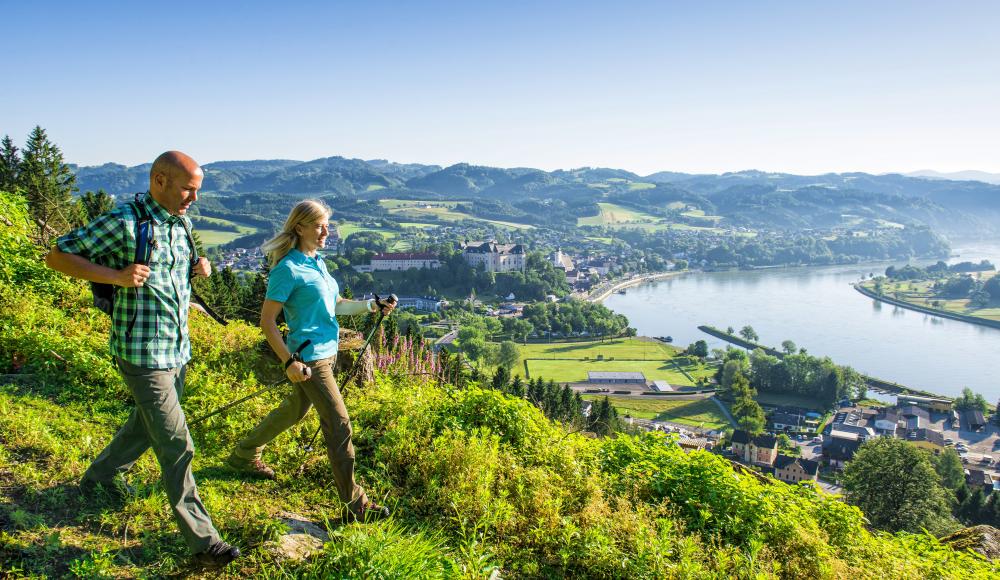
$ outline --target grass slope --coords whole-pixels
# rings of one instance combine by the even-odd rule
[[[379,201],[380,205],[386,209],[395,217],[404,219],[411,223],[426,220],[433,224],[460,222],[466,220],[488,223],[510,229],[535,229],[532,225],[482,218],[454,210],[461,202],[453,201],[431,201],[413,200],[385,199]]]
[[[258,232],[259,228],[255,226],[235,221],[204,216],[197,216],[197,220],[216,224],[230,226],[236,226],[240,231],[236,232],[219,229],[214,229],[201,225],[197,226],[194,230],[206,248],[210,248],[216,246],[228,243],[240,237],[253,234]]]
[[[696,226],[683,223],[671,222],[663,218],[637,210],[611,203],[599,202],[598,204],[600,211],[599,215],[577,218],[577,227],[592,226],[600,226],[612,229],[641,229],[651,231],[657,231],[669,229],[684,230],[693,230],[719,232],[724,230],[712,227],[717,216],[691,215],[706,221],[706,227]]]
[[[200,494],[225,538],[240,545],[246,556],[218,574],[191,569],[166,503],[152,456],[144,455],[129,475],[139,494],[120,505],[81,498],[74,485],[129,412],[128,397],[106,354],[107,318],[88,306],[86,289],[46,270],[22,229],[27,222],[23,200],[0,193],[0,280],[0,373],[18,382],[0,387],[0,577],[68,577],[486,578],[498,571],[507,578],[988,578],[1000,573],[1000,568],[968,552],[955,551],[927,535],[870,533],[860,511],[807,485],[790,486],[736,473],[726,459],[704,452],[684,453],[661,433],[592,440],[550,422],[529,402],[475,387],[459,389],[407,376],[396,366],[378,375],[375,384],[345,393],[354,427],[358,477],[371,495],[394,508],[394,518],[375,525],[335,524],[339,509],[326,459],[299,448],[317,424],[314,414],[275,440],[265,455],[281,476],[277,481],[250,481],[220,467],[236,440],[278,403],[280,389],[192,429],[197,450],[194,466]],[[222,328],[196,314],[191,321],[193,353],[184,408],[192,417],[256,389],[279,373],[258,329],[238,322]],[[287,509],[329,526],[331,537],[317,556],[304,562],[281,561],[266,546],[282,531],[275,516]]]

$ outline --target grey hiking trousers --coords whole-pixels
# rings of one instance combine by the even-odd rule
[[[234,452],[237,457],[248,460],[259,459],[266,444],[303,419],[312,406],[316,406],[340,501],[355,513],[369,502],[365,492],[354,480],[355,454],[352,442],[352,429],[349,416],[335,378],[335,368],[336,356],[305,363],[313,370],[310,380],[294,384],[291,392],[282,402],[279,407],[270,412],[259,425],[238,444]]]
[[[203,552],[219,540],[219,535],[198,495],[191,468],[194,448],[180,402],[183,393],[186,366],[169,369],[150,369],[136,366],[117,357],[119,369],[135,400],[135,407],[125,423],[84,474],[84,478],[100,483],[110,484],[115,476],[129,470],[147,449],[152,448],[161,469],[162,481],[173,513],[184,539],[193,554]]]

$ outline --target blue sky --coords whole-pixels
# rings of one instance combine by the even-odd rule
[[[44,126],[74,164],[143,163],[170,147],[184,150],[200,161],[265,158],[309,159],[335,155],[448,165],[456,162],[549,169],[595,166],[624,168],[644,174],[656,171],[717,172],[753,169],[790,172],[956,170],[1000,171],[1000,3],[996,2],[378,2],[266,2],[168,3],[57,2],[0,0],[0,30],[7,46],[0,81],[0,132],[22,143],[35,123]]]

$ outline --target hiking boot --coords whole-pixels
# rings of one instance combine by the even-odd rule
[[[194,556],[195,563],[206,568],[219,568],[225,566],[242,555],[237,547],[232,546],[225,542],[219,541],[212,545],[204,552],[199,553]]]
[[[236,470],[250,474],[258,478],[273,480],[276,479],[275,471],[269,467],[259,458],[247,459],[242,458],[233,453],[228,458],[226,462],[228,466]]]
[[[346,518],[347,523],[361,522],[359,523],[371,523],[385,519],[390,516],[390,512],[388,508],[377,504],[373,502],[368,502],[358,512],[348,511]]]
[[[88,497],[92,498],[103,495],[120,502],[125,502],[135,495],[135,489],[127,484],[122,477],[118,477],[110,482],[97,482],[84,476],[78,485],[81,494]]]

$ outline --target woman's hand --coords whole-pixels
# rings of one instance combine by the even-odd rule
[[[391,294],[390,296],[376,300],[375,303],[375,312],[381,312],[382,315],[387,316],[395,309],[398,303],[395,294]]]
[[[289,365],[285,372],[287,377],[294,383],[303,382],[310,379],[311,375],[311,369],[304,362],[297,361]]]
[[[396,308],[396,302],[390,302],[386,300],[381,301],[376,303],[376,312],[380,312],[386,316],[390,315],[392,311]]]

